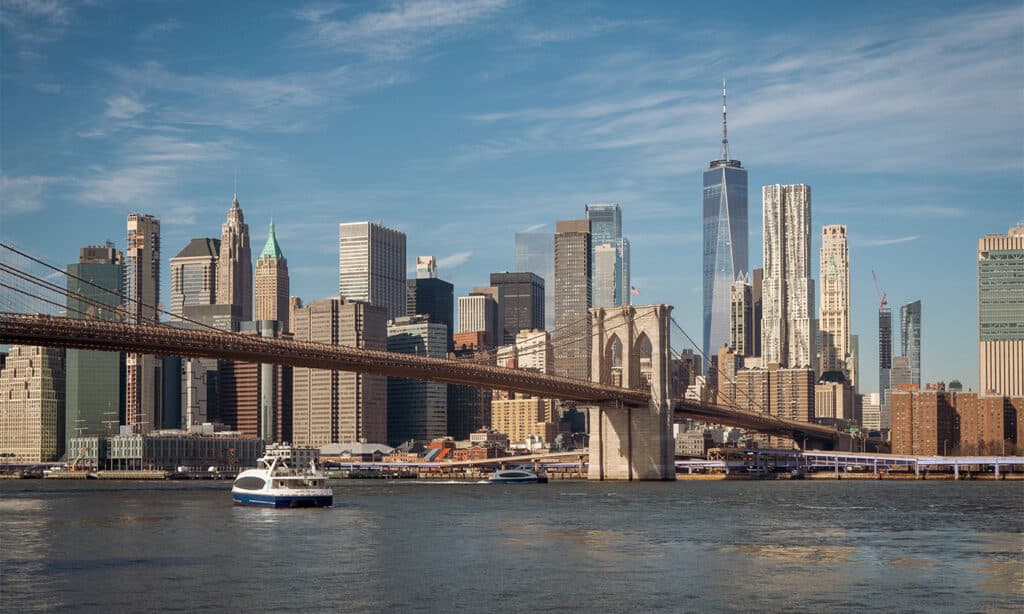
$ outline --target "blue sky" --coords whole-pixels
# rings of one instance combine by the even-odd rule
[[[194,236],[219,236],[237,172],[239,197],[258,252],[272,215],[292,274],[292,293],[312,301],[337,290],[337,222],[377,219],[408,233],[408,258],[432,253],[459,294],[486,282],[489,272],[512,268],[513,232],[582,216],[587,201],[620,202],[641,302],[666,302],[695,340],[700,334],[700,173],[720,149],[720,81],[729,78],[730,152],[749,169],[751,266],[761,263],[761,185],[804,182],[812,186],[813,225],[847,223],[851,240],[852,329],[861,336],[863,391],[877,386],[876,296],[870,275],[874,268],[893,305],[916,298],[923,301],[923,378],[977,384],[976,243],[983,233],[1002,232],[1024,216],[1024,13],[1021,3],[912,2],[806,3],[553,3],[506,0],[291,4],[277,3],[80,2],[5,0],[0,17],[0,237],[60,265],[76,261],[78,247],[112,238],[123,248],[127,211],[150,212],[162,217],[164,264]]]

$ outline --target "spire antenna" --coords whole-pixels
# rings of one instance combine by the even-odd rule
[[[723,133],[722,142],[722,160],[729,161],[729,156],[727,132],[727,123],[726,84],[726,80],[723,78],[722,91],[722,129]]]

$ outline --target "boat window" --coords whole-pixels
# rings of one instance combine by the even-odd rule
[[[234,483],[234,486],[248,490],[261,490],[264,486],[265,482],[262,478],[254,476],[239,477]]]
[[[520,472],[506,472],[501,475],[501,477],[510,477],[514,478],[523,477],[527,477],[527,474]]]

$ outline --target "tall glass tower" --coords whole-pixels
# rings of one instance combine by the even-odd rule
[[[900,320],[901,328],[900,333],[901,353],[908,359],[911,375],[911,384],[921,385],[921,300],[914,300],[901,306]]]
[[[728,147],[726,115],[726,89],[723,81],[722,142],[722,159],[712,161],[703,175],[703,346],[706,357],[715,354],[721,346],[729,341],[730,286],[742,274],[748,272],[748,174],[739,160],[730,159]]]
[[[630,303],[630,245],[628,239],[622,237],[621,209],[617,203],[595,203],[585,205],[586,217],[591,223],[592,254],[591,259],[591,276],[594,281],[594,307],[626,305]],[[609,244],[614,251],[605,250],[607,256],[598,260],[598,248]]]
[[[549,330],[553,329],[555,325],[554,290],[555,286],[554,266],[554,234],[549,232],[517,232],[514,239],[515,243],[514,266],[516,272],[530,272],[539,276],[544,280],[545,328]]]

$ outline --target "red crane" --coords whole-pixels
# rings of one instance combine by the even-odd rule
[[[881,310],[887,305],[887,301],[886,294],[881,291],[878,284],[877,277],[874,271],[872,269],[872,275],[873,277],[877,295],[879,296],[880,301],[879,306],[879,310]]]

